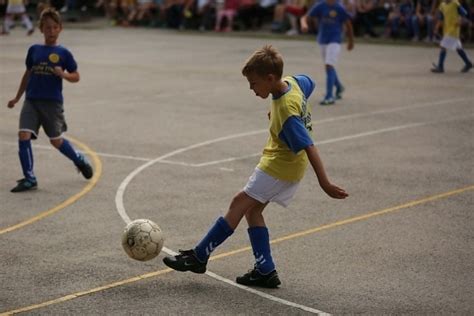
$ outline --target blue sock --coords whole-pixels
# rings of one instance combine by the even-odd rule
[[[82,155],[75,150],[67,139],[63,139],[63,142],[59,149],[60,152],[74,162],[75,165],[81,164],[82,160]]]
[[[269,237],[269,233],[267,227],[248,227],[248,232],[256,262],[256,267],[259,272],[265,275],[275,270],[275,265],[272,258],[271,253]]]
[[[440,52],[439,56],[438,67],[438,68],[443,70],[444,68],[444,62],[447,54],[446,50],[442,49]]]
[[[196,253],[198,259],[202,262],[206,262],[213,250],[226,240],[234,231],[229,225],[223,217],[219,217],[212,227],[210,229],[206,235],[198,244],[194,249]]]
[[[467,65],[472,65],[472,64],[468,57],[467,56],[467,55],[463,49],[458,49],[457,52],[458,54],[462,59],[465,63]]]
[[[31,140],[19,140],[19,157],[24,177],[31,180],[36,180],[33,170],[34,161],[33,156],[31,142]]]
[[[334,69],[335,82],[336,91],[339,91],[340,90],[342,86],[341,82],[340,82],[338,77],[337,72],[335,69],[336,68],[332,68]]]
[[[325,99],[328,99],[333,98],[333,91],[332,91],[335,84],[336,78],[336,73],[334,68],[332,67],[327,67],[326,70],[326,94]]]

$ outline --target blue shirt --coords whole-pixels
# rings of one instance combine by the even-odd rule
[[[30,47],[28,51],[25,63],[28,71],[31,71],[26,90],[26,99],[35,100],[51,100],[63,103],[62,86],[62,78],[54,74],[54,67],[59,66],[68,72],[75,72],[77,69],[77,64],[72,54],[65,48],[61,46],[50,46],[37,44]]]
[[[341,43],[342,39],[343,26],[346,21],[350,19],[350,15],[341,4],[337,3],[330,5],[325,1],[319,3],[315,5],[309,10],[308,15],[312,17],[317,18],[319,22],[318,29],[318,43],[325,45],[331,43]]]

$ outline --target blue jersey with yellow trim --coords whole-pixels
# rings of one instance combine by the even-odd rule
[[[307,104],[307,100],[314,89],[315,85],[311,78],[305,75],[297,75],[292,77],[288,76],[283,79],[288,85],[288,90],[282,95],[273,99],[270,114],[270,126],[269,130],[270,134],[259,163],[257,167],[272,176],[278,179],[293,182],[299,181],[303,178],[308,162],[306,153],[303,149],[313,144],[311,133],[312,128],[310,107]]]
[[[64,70],[71,72],[75,72],[77,69],[77,64],[72,54],[65,48],[61,46],[56,46],[38,45],[38,44],[30,47],[27,54],[26,61],[26,66],[31,72],[26,90],[26,98],[33,100],[53,100],[63,103],[62,86],[62,78],[61,78],[54,74],[54,67],[59,66]]]

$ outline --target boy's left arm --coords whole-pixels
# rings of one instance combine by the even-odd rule
[[[345,23],[346,34],[348,41],[347,48],[349,51],[353,49],[354,47],[354,35],[352,23],[350,19],[348,19]]]
[[[343,199],[349,196],[347,192],[343,189],[331,183],[328,178],[323,165],[322,161],[320,157],[317,149],[314,145],[310,145],[304,149],[311,164],[317,176],[319,183],[321,187],[330,197],[338,199]]]
[[[55,66],[54,69],[55,74],[60,77],[72,83],[78,82],[80,79],[80,75],[78,71],[71,72],[67,72],[62,69],[63,68],[59,66]]]

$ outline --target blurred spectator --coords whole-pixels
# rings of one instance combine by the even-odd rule
[[[277,3],[277,0],[240,0],[240,6],[237,12],[238,17],[243,23],[245,29],[260,29],[263,23],[266,18],[273,18],[274,9]]]
[[[390,12],[386,22],[385,37],[399,38],[400,32],[400,27],[403,26],[407,29],[407,34],[412,34],[411,27],[411,18],[413,11],[413,5],[411,0],[394,0],[390,5]]]
[[[285,19],[287,19],[290,25],[290,29],[285,33],[290,36],[299,34],[299,19],[306,13],[308,5],[308,0],[287,0],[283,3],[277,4],[275,8],[272,25],[272,31],[277,32],[281,32],[286,30],[285,23]]]
[[[464,9],[467,13],[467,17],[463,17],[461,23],[461,33],[460,37],[462,41],[472,41],[473,39],[472,35],[474,18],[473,13],[474,15],[474,1],[460,0],[459,2],[460,4]]]
[[[414,35],[412,39],[414,41],[419,41],[421,38],[421,28],[424,27],[426,28],[426,35],[425,42],[432,42],[433,40],[434,15],[437,7],[437,0],[415,0],[415,13],[412,17],[412,28]]]
[[[215,27],[215,31],[222,31],[227,32],[232,30],[234,18],[236,14],[239,7],[239,0],[217,0],[217,9]],[[225,27],[223,27],[223,22],[225,22]]]
[[[9,0],[4,17],[2,30],[0,34],[3,35],[8,35],[12,26],[15,24],[15,18],[20,17],[23,25],[27,28],[27,35],[33,34],[34,28],[32,23],[29,17],[26,12],[25,3],[21,0]]]
[[[150,24],[152,19],[153,12],[151,11],[155,8],[155,3],[151,0],[137,0],[137,4],[133,7],[132,8],[127,18],[129,24],[138,25],[142,25],[146,23]]]
[[[356,0],[356,15],[354,23],[355,33],[360,36],[362,35],[365,36],[367,35],[374,38],[378,36],[374,30],[374,26],[376,17],[377,9],[376,4],[377,4],[376,0]],[[363,27],[363,33],[361,30]]]

